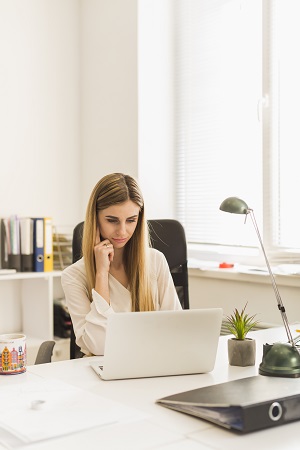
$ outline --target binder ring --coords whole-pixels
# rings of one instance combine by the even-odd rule
[[[279,402],[274,402],[270,405],[269,412],[269,416],[272,421],[277,421],[281,418],[282,414],[282,407]]]

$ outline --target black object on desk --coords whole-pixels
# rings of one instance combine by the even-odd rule
[[[280,425],[300,419],[300,385],[299,380],[290,378],[280,378],[274,377],[270,378],[258,375],[192,390],[180,393],[159,399],[156,403],[171,409],[204,419],[226,428],[243,433],[251,432]]]

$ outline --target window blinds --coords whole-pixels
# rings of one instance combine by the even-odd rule
[[[259,108],[262,92],[262,72],[261,68],[262,54],[261,2],[257,0],[242,1],[230,0],[176,0],[175,17],[175,105],[177,180],[176,193],[177,217],[184,224],[189,242],[235,245],[257,245],[257,240],[252,225],[242,228],[244,218],[223,213],[218,209],[222,200],[229,196],[237,196],[243,198],[255,211],[257,220],[261,221],[262,199],[262,138]]]

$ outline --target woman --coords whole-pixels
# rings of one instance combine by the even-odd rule
[[[139,187],[136,181],[128,175],[113,173],[102,178],[93,189],[87,206],[82,245],[83,258],[64,270],[62,274],[62,284],[73,325],[77,343],[85,355],[103,355],[107,320],[108,316],[118,312],[164,310],[175,310],[181,307],[165,257],[162,253],[149,247],[149,238],[147,224],[144,213],[144,201]]]

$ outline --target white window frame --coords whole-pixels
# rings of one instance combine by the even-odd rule
[[[272,175],[278,171],[278,136],[279,130],[277,126],[278,121],[277,110],[271,107],[278,102],[277,90],[278,88],[276,76],[276,55],[273,54],[273,60],[265,55],[270,55],[270,28],[274,33],[274,29],[270,25],[270,19],[276,12],[276,0],[262,0],[263,18],[264,23],[263,30],[263,72],[262,95],[260,102],[263,124],[263,225],[261,231],[263,236],[264,244],[271,262],[297,262],[300,258],[300,254],[299,249],[287,248],[280,247],[275,244],[279,218],[276,213],[278,209],[279,196],[278,195],[279,189],[278,178]],[[259,265],[264,264],[263,256],[257,240],[257,247],[243,247],[241,242],[241,247],[233,247],[229,246],[188,243],[189,253],[189,257],[204,260],[210,260],[234,262]],[[252,224],[249,218],[247,226],[252,227]]]

